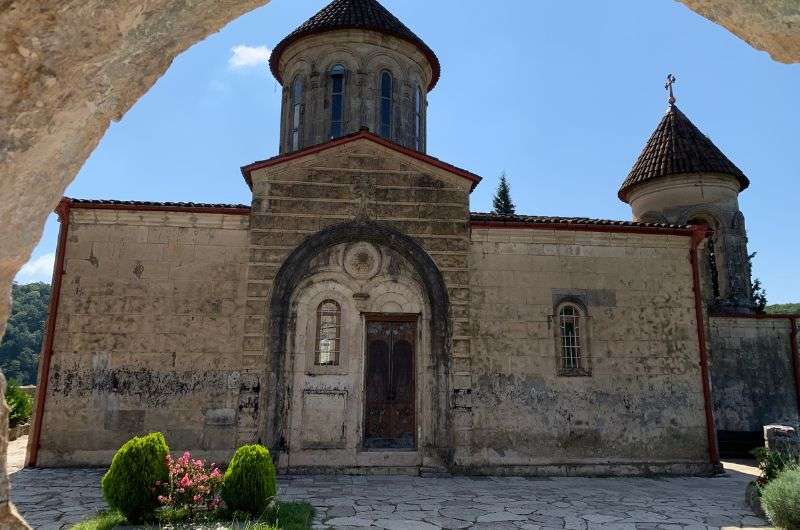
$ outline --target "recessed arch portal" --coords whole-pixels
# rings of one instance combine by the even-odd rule
[[[265,438],[267,443],[276,450],[282,450],[285,442],[284,421],[287,399],[286,395],[285,366],[288,344],[291,298],[298,287],[308,275],[314,258],[327,249],[339,244],[363,241],[384,246],[398,253],[412,266],[419,277],[430,308],[430,352],[436,369],[430,399],[435,403],[433,429],[434,449],[445,462],[449,454],[449,388],[451,329],[448,294],[442,275],[430,256],[415,240],[389,226],[365,219],[356,220],[329,227],[309,237],[294,250],[282,265],[274,281],[269,307],[269,339],[267,352],[269,356],[268,401]]]

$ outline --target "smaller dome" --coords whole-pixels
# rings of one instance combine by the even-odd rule
[[[667,112],[651,136],[632,169],[619,190],[619,198],[626,202],[627,193],[635,186],[642,183],[675,175],[702,173],[711,173],[728,175],[738,179],[741,191],[749,187],[749,180],[741,170],[706,136],[672,103]]]
[[[369,30],[403,39],[418,47],[428,60],[433,72],[428,91],[434,88],[440,76],[441,67],[438,59],[429,46],[376,0],[335,0],[278,43],[270,56],[270,69],[276,79],[283,84],[279,66],[281,55],[293,43],[305,37],[325,32],[346,29],[358,29]]]

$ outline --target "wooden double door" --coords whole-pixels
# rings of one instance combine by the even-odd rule
[[[416,316],[403,319],[396,317],[367,319],[365,385],[364,448],[369,449],[414,449],[416,445],[415,426],[415,363],[417,322]]]

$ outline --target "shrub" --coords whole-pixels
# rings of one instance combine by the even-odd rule
[[[9,427],[15,427],[27,423],[31,418],[32,401],[31,397],[23,390],[22,390],[15,380],[10,380],[6,388],[5,398],[10,410],[9,413]]]
[[[223,498],[229,510],[244,512],[256,516],[263,514],[269,507],[271,500],[276,496],[276,484],[275,471],[269,451],[261,445],[247,445],[239,448],[234,455],[224,476],[223,491]]]
[[[161,488],[162,494],[157,497],[159,501],[167,510],[171,517],[184,518],[194,520],[199,515],[209,516],[221,506],[221,500],[219,492],[222,482],[222,475],[215,464],[206,465],[202,459],[192,459],[189,452],[185,452],[179,459],[173,459],[168,453],[166,460],[169,476],[168,480],[164,483],[156,482],[156,486]]]
[[[800,455],[785,451],[779,451],[769,450],[765,448],[758,448],[755,452],[756,458],[758,462],[758,466],[761,471],[761,476],[758,481],[762,486],[775,479],[781,472],[790,467],[794,467],[800,465]]]
[[[762,505],[770,520],[776,527],[792,530],[800,530],[800,467],[795,467],[786,470],[764,487],[762,491]]]
[[[168,480],[168,471],[166,461],[169,449],[162,433],[152,433],[142,437],[134,437],[123,445],[115,454],[110,468],[102,479],[102,489],[104,497],[110,507],[119,511],[132,523],[136,524],[152,517],[154,511],[158,506],[156,483]]]

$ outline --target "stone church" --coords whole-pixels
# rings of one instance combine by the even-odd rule
[[[292,472],[529,474],[604,474],[711,473],[719,469],[720,444],[755,437],[765,422],[798,420],[796,318],[758,318],[753,311],[745,226],[737,196],[750,185],[747,177],[670,100],[668,109],[618,193],[632,208],[632,221],[471,213],[470,194],[482,178],[427,154],[427,97],[440,78],[440,64],[433,50],[375,0],[335,0],[280,42],[271,54],[270,69],[283,88],[279,155],[242,166],[243,183],[253,192],[251,205],[134,202],[63,199],[57,210],[61,222],[50,312],[40,366],[37,407],[27,460],[35,466],[105,465],[128,437],[162,430],[171,447],[225,461],[240,444],[258,442],[269,446],[280,470]]]

